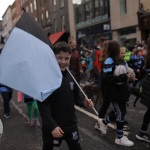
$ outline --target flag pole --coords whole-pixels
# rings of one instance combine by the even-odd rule
[[[71,73],[68,68],[66,68],[68,72],[71,76],[81,91],[85,97],[87,100],[88,98],[87,96],[80,86],[74,77]],[[92,107],[97,116],[98,116],[98,112],[97,111],[94,107],[95,106]]]

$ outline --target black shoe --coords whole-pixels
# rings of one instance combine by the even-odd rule
[[[6,119],[10,119],[11,117],[12,116],[8,113],[6,114],[4,114],[4,116]]]
[[[139,140],[143,141],[150,142],[150,135],[146,133],[137,132],[139,133],[137,135],[136,133],[136,138]]]

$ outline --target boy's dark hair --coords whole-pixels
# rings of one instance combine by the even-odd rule
[[[54,46],[53,48],[53,52],[56,54],[60,53],[61,51],[66,52],[68,52],[70,55],[72,53],[70,48],[68,44],[66,42],[62,41],[61,42],[57,42]]]

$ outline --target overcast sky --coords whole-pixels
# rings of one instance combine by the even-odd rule
[[[6,10],[9,5],[12,5],[15,0],[0,0],[0,20],[2,20],[2,17]]]

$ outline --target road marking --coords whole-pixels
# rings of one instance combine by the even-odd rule
[[[17,111],[18,109],[18,111],[22,116],[28,120],[29,120],[28,116],[24,113],[22,109],[18,107],[14,101],[10,101],[15,108]]]
[[[3,125],[1,119],[0,120],[0,139],[1,139],[3,132]]]
[[[94,119],[97,121],[99,118],[99,117],[81,108],[77,106],[75,106],[76,109],[81,112]],[[109,123],[108,126],[113,129],[117,129],[116,128],[113,124]],[[128,135],[129,133],[130,132],[124,131],[123,130],[124,135]]]

